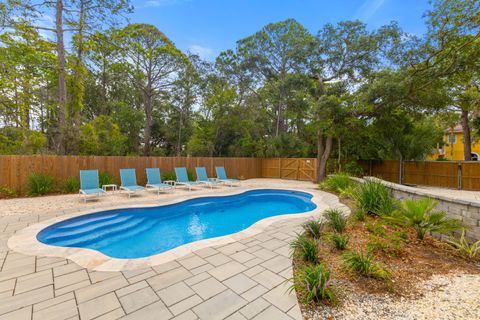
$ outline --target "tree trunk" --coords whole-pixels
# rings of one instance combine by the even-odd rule
[[[151,151],[151,132],[153,124],[153,115],[152,117],[153,109],[153,105],[152,96],[150,95],[146,95],[145,98],[144,108],[145,112],[145,118],[144,139],[144,156],[149,156]]]
[[[182,135],[183,117],[183,112],[184,111],[180,110],[179,121],[178,133],[177,140],[176,153],[177,157],[180,157],[181,155],[181,141]]]
[[[319,130],[317,138],[317,182],[321,182],[326,178],[327,172],[326,173],[327,166],[327,162],[329,158],[332,148],[333,141],[333,137],[327,136],[324,143],[324,138],[323,134],[321,130]]]
[[[461,113],[461,124],[463,133],[464,153],[464,160],[467,161],[471,161],[471,139],[469,123],[469,111],[467,110],[462,110]]]
[[[317,182],[323,181],[326,177],[327,162],[329,158],[332,149],[333,137],[331,136],[327,136],[324,143],[324,135],[323,133],[324,129],[318,124],[317,139]],[[316,75],[319,83],[319,97],[318,101],[320,102],[322,98],[326,92],[323,79],[320,75]]]
[[[63,22],[63,0],[56,0],[56,38],[57,52],[58,84],[58,107],[57,114],[58,122],[54,138],[56,146],[57,153],[65,153],[66,147],[65,148],[66,142],[63,137],[66,124],[66,93],[65,56]]]

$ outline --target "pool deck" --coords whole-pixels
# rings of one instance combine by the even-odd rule
[[[100,209],[115,206],[160,204],[198,196],[236,192],[253,188],[279,188],[303,190],[310,192],[327,207],[341,207],[336,196],[316,190],[316,185],[309,182],[269,179],[251,179],[243,182],[241,186],[233,188],[223,187],[211,190],[204,188],[189,192],[181,189],[169,194],[142,193],[130,199],[124,194],[109,195],[85,204],[75,195],[66,195],[37,198],[0,200],[0,320],[7,319],[161,319],[302,319],[294,291],[290,294],[286,291],[291,284],[286,280],[292,277],[292,265],[290,255],[289,244],[307,217],[275,221],[254,235],[239,238],[229,243],[205,247],[165,263],[122,271],[101,271],[84,268],[64,257],[49,257],[42,255],[26,255],[9,249],[7,242],[16,232],[40,222],[67,216],[79,211]]]

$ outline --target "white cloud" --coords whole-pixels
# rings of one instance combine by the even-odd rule
[[[196,44],[193,44],[188,47],[189,51],[199,56],[203,59],[208,59],[212,57],[214,52],[213,49]]]
[[[388,0],[365,0],[364,2],[357,11],[355,15],[356,18],[365,22],[366,22],[372,18],[376,13]]]

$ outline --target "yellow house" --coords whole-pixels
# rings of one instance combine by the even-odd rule
[[[464,148],[463,133],[461,125],[458,125],[453,128],[447,129],[444,134],[443,139],[443,145],[438,144],[436,149],[434,153],[427,160],[436,160],[440,159],[451,160],[464,160]],[[477,161],[479,160],[480,150],[480,145],[479,141],[473,141],[471,148],[472,160]]]

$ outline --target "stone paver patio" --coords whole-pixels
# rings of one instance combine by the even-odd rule
[[[102,198],[98,203],[85,205],[72,195],[41,198],[36,198],[29,210],[28,205],[32,199],[0,200],[0,320],[9,319],[176,319],[302,319],[295,293],[287,293],[290,283],[286,280],[292,277],[292,265],[290,257],[289,244],[305,219],[291,219],[275,222],[260,234],[228,244],[199,250],[173,261],[152,267],[120,272],[105,272],[88,270],[64,258],[23,255],[8,249],[7,241],[16,231],[43,220],[67,213],[67,209],[123,202],[138,202],[155,199],[160,204],[164,199],[214,193],[215,189],[190,192],[177,190],[174,195],[144,195],[127,200],[120,195]],[[264,187],[300,188],[318,194],[327,206],[340,206],[335,196],[317,190],[314,184],[307,182],[259,179],[245,181],[241,188],[265,186]],[[43,213],[45,207],[50,207],[49,213]],[[23,214],[13,212],[17,208]]]

